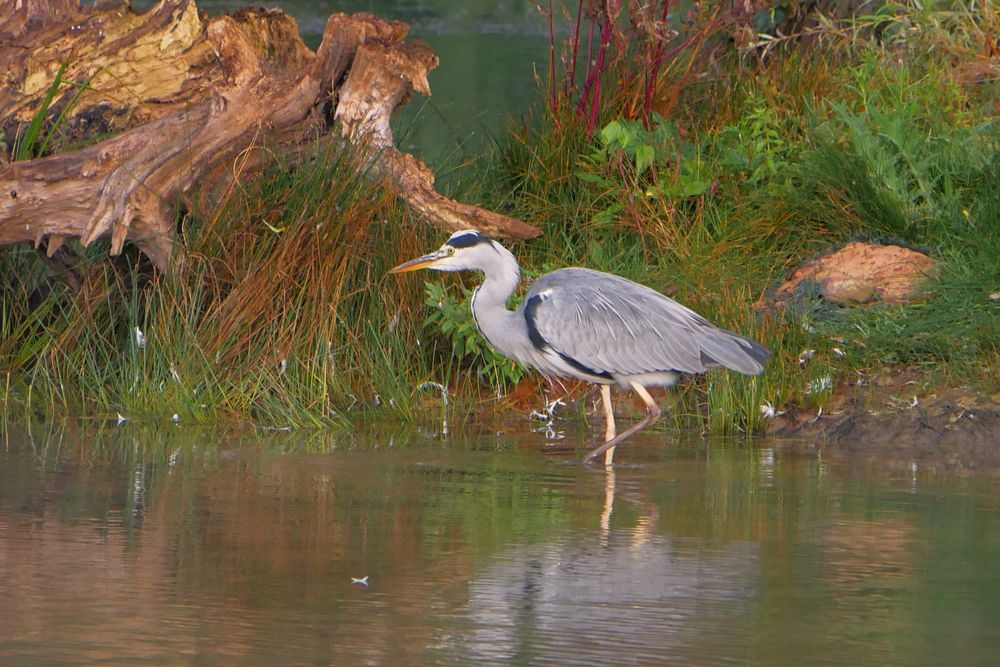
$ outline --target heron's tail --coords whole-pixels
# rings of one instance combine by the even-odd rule
[[[769,350],[755,341],[730,331],[723,329],[716,328],[707,335],[701,345],[701,351],[702,361],[706,368],[720,366],[748,375],[758,375],[762,373],[766,362],[771,355]]]

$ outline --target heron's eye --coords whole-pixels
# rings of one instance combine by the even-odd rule
[[[450,245],[448,249],[448,253],[449,255],[453,255],[456,253],[456,249],[454,247],[450,247]]]

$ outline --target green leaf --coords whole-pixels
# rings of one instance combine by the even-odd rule
[[[624,130],[623,125],[618,121],[610,121],[600,132],[600,137],[602,142],[606,147],[618,142]]]
[[[595,214],[592,219],[595,224],[601,225],[613,223],[624,208],[623,204],[619,203],[615,203],[603,210]]]
[[[589,262],[594,265],[601,266],[605,260],[605,253],[603,245],[600,243],[592,243],[588,245],[587,253]]]
[[[63,123],[66,117],[76,105],[81,95],[89,88],[91,83],[96,75],[96,72],[86,79],[82,84],[78,85],[77,91],[67,104],[64,106],[59,115],[53,123],[46,137],[37,153],[39,155],[44,155],[50,142],[56,134],[58,129]]]
[[[63,76],[68,64],[64,62],[61,65],[38,110],[33,117],[17,149],[15,160],[25,160],[35,157],[35,147],[41,128],[52,102],[62,83]]]
[[[588,183],[593,183],[602,184],[607,182],[606,178],[600,175],[591,173],[583,172],[577,172],[575,175],[581,180]]]
[[[635,152],[635,165],[637,174],[641,174],[653,164],[655,152],[653,146],[647,144],[643,144],[636,147]]]
[[[681,193],[686,197],[701,195],[709,189],[709,184],[703,181],[695,179],[692,180],[684,179],[681,184]]]

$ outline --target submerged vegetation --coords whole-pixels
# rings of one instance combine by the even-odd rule
[[[968,383],[987,393],[1000,392],[1000,299],[1000,225],[1000,147],[997,142],[995,64],[988,28],[1000,15],[989,7],[966,12],[957,4],[886,4],[867,15],[841,19],[795,17],[782,5],[739,26],[718,11],[667,21],[668,3],[652,3],[646,16],[614,16],[608,10],[573,17],[562,59],[553,29],[553,58],[534,113],[497,137],[494,152],[467,169],[465,196],[542,227],[543,238],[512,247],[527,279],[561,266],[582,265],[623,275],[666,292],[717,324],[760,340],[775,353],[765,374],[755,379],[722,372],[683,382],[667,401],[676,424],[700,423],[720,433],[761,428],[761,406],[822,406],[839,384],[901,364],[926,369],[928,382]],[[417,389],[430,380],[453,390],[452,407],[499,405],[516,384],[539,381],[494,352],[475,334],[461,277],[397,280],[384,276],[389,267],[439,244],[441,239],[388,197],[349,152],[320,151],[310,159],[274,164],[254,182],[242,183],[214,207],[187,212],[177,226],[185,257],[178,271],[158,275],[135,253],[109,262],[101,248],[72,247],[74,266],[50,264],[23,246],[0,253],[0,367],[3,410],[11,415],[59,410],[112,417],[117,413],[204,422],[225,419],[263,425],[332,426],[359,410],[387,410],[405,419],[416,404],[439,399]],[[789,269],[816,253],[855,238],[893,240],[930,252],[940,269],[919,303],[842,309],[805,299],[783,310],[756,307]],[[580,18],[594,22],[588,59]]]

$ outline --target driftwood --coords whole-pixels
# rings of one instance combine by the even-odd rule
[[[177,206],[197,192],[224,190],[227,182],[262,164],[275,146],[291,149],[344,137],[367,152],[385,184],[433,225],[447,231],[473,227],[500,237],[532,238],[540,231],[515,219],[447,199],[435,191],[431,171],[414,157],[395,150],[389,124],[389,115],[415,91],[430,95],[426,72],[438,65],[437,55],[417,40],[406,42],[407,25],[364,14],[331,16],[315,54],[303,44],[294,21],[280,10],[250,9],[210,19],[198,11],[193,0],[163,0],[141,14],[124,5],[81,6],[72,0],[0,0],[0,126],[8,153],[40,108],[61,67],[63,83],[46,115],[50,126],[58,117],[63,143],[79,141],[83,147],[39,158],[0,164],[0,247],[25,242],[44,243],[50,256],[70,237],[79,237],[84,244],[110,236],[112,254],[120,253],[126,241],[134,242],[162,270],[172,263]]]

